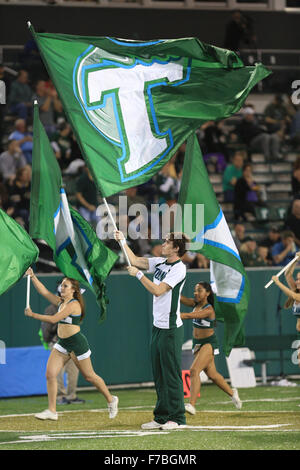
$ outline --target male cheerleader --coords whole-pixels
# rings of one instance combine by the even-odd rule
[[[181,365],[181,354],[184,330],[180,314],[180,297],[186,276],[186,268],[181,259],[186,250],[187,237],[181,233],[170,233],[166,238],[162,246],[162,257],[145,258],[136,256],[128,246],[122,232],[115,230],[115,238],[124,248],[132,265],[127,268],[130,275],[136,277],[153,296],[153,323],[151,347],[151,357],[153,374],[157,396],[157,401],[154,411],[154,420],[142,425],[142,429],[159,429],[170,430],[186,424]],[[154,274],[152,283],[139,269],[143,269]]]

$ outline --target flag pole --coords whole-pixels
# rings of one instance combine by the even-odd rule
[[[108,204],[105,197],[103,197],[103,200],[107,210],[109,216],[113,225],[114,229],[115,230],[117,231],[118,229],[116,225],[115,221],[113,217]],[[126,259],[128,266],[132,266],[131,265],[128,255],[124,246],[120,243],[119,243]]]
[[[275,276],[279,277],[282,274],[294,263],[298,260],[298,256],[296,255],[287,265],[283,267],[283,269]],[[264,287],[267,289],[274,281],[271,279]]]
[[[29,308],[30,304],[30,275],[27,275],[27,287],[26,304],[26,308]]]

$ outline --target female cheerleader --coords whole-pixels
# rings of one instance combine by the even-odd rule
[[[288,298],[284,306],[287,309],[292,307],[292,312],[296,319],[296,323],[297,339],[300,340],[300,272],[298,272],[295,280],[293,277],[294,270],[299,259],[296,259],[294,263],[289,267],[285,273],[285,277],[289,288],[279,281],[278,277],[276,275],[271,278],[277,286],[288,296]],[[299,366],[300,368],[300,345],[298,349],[298,354]],[[298,257],[300,257],[300,252],[297,252]]]
[[[45,297],[50,303],[58,306],[58,312],[53,315],[44,315],[33,313],[30,307],[25,309],[25,315],[33,318],[37,320],[52,323],[58,323],[58,341],[54,346],[48,359],[46,375],[48,395],[48,409],[35,415],[36,418],[44,420],[48,419],[57,421],[58,417],[56,410],[57,386],[57,375],[64,366],[70,355],[72,359],[85,379],[94,385],[104,396],[108,404],[109,418],[115,418],[118,412],[118,397],[111,395],[103,379],[94,372],[90,358],[91,352],[86,337],[80,332],[80,324],[84,316],[84,304],[78,281],[67,277],[63,279],[61,286],[61,297],[51,293],[37,278],[30,267],[25,274],[30,276],[38,293]]]
[[[181,301],[184,305],[195,308],[192,313],[181,313],[181,319],[193,319],[193,348],[194,360],[191,366],[190,373],[191,380],[190,401],[185,407],[186,411],[194,416],[196,412],[195,406],[201,385],[200,376],[201,371],[204,371],[209,378],[219,387],[232,398],[233,403],[237,409],[241,409],[242,403],[239,398],[237,390],[230,387],[225,380],[222,375],[217,372],[213,356],[219,354],[217,338],[214,329],[216,323],[214,306],[214,299],[210,284],[206,282],[200,282],[195,286],[194,295],[194,300],[181,295]]]

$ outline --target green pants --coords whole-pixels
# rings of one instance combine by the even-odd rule
[[[164,329],[160,329],[153,326],[152,332],[151,353],[152,366],[153,374],[157,396],[157,402],[154,411],[154,420],[162,425],[168,421],[174,421],[181,425],[186,423],[185,417],[184,398],[181,364],[181,355],[184,330],[182,325],[180,328]]]

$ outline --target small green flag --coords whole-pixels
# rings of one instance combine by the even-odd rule
[[[38,249],[26,231],[15,221],[2,210],[0,208],[0,237],[1,241],[0,246],[1,271],[0,296],[11,287],[20,279],[31,265],[37,261],[39,253]]]
[[[92,290],[101,309],[101,320],[104,320],[106,307],[105,281],[118,257],[99,240],[94,230],[84,218],[68,204],[66,194],[62,186],[62,179],[60,169],[43,126],[40,121],[37,103],[34,107],[34,137],[32,167],[32,183],[30,213],[30,235],[34,238],[40,238],[46,241],[53,251],[55,263],[65,276],[76,279]]]
[[[225,118],[237,112],[254,86],[271,73],[262,65],[246,66],[234,52],[218,48],[201,42],[196,37],[171,40],[135,41],[103,37],[85,37],[62,34],[36,33],[31,26],[31,31],[62,103],[64,110],[73,129],[85,160],[103,197],[107,197],[130,187],[145,183],[164,166],[187,138],[206,121]]]
[[[208,176],[197,138],[195,135],[188,138],[185,156],[179,200],[182,212],[182,217],[176,221],[178,230],[182,229],[192,240],[191,251],[196,251],[201,253],[210,260],[211,282],[215,297],[216,320],[224,321],[224,338],[223,345],[224,351],[227,357],[233,347],[244,346],[244,331],[243,322],[247,312],[249,296],[249,284],[246,273],[221,208],[217,200]],[[197,204],[202,206],[205,212],[197,211]]]

